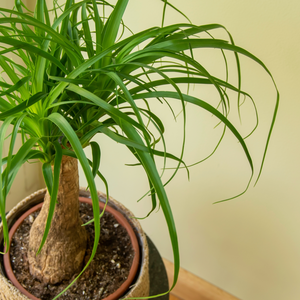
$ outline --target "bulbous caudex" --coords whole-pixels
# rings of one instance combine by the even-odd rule
[[[67,156],[63,156],[61,167],[59,183],[59,188],[56,206],[49,233],[41,252],[37,254],[43,236],[50,204],[50,196],[48,191],[45,196],[44,204],[40,213],[34,222],[30,232],[30,237],[28,255],[29,265],[31,274],[46,284],[54,284],[70,278],[81,270],[83,266],[83,261],[86,249],[87,239],[86,231],[82,224],[79,214],[79,188],[78,165],[77,159]]]

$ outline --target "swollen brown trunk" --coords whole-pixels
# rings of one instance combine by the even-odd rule
[[[45,197],[44,204],[39,215],[33,224],[30,234],[28,257],[31,274],[43,282],[54,284],[70,278],[82,268],[83,260],[85,253],[87,240],[85,228],[81,226],[81,221],[79,215],[79,200],[78,202],[79,191],[78,166],[77,159],[66,156],[63,156],[61,167],[57,202],[50,230],[46,241],[40,253],[36,254],[41,242],[44,231],[48,213],[50,198],[48,191]]]

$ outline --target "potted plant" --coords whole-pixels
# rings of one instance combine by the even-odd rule
[[[5,214],[6,197],[20,167],[27,161],[41,161],[43,174],[47,188],[44,205],[39,218],[34,223],[31,229],[28,254],[31,273],[45,283],[61,280],[83,272],[92,260],[97,249],[100,233],[100,216],[99,201],[94,179],[98,175],[105,183],[108,200],[108,185],[100,169],[100,145],[92,140],[95,135],[103,134],[130,150],[138,163],[142,166],[149,180],[149,192],[154,210],[159,203],[165,217],[173,248],[175,268],[174,287],[177,279],[179,267],[179,254],[176,230],[168,198],[164,187],[175,175],[181,167],[187,168],[183,160],[184,143],[179,157],[167,152],[164,137],[164,123],[151,108],[151,103],[157,101],[169,105],[172,112],[171,100],[181,104],[184,130],[186,119],[185,104],[194,105],[208,111],[218,119],[224,128],[231,131],[240,144],[246,156],[253,174],[253,163],[244,138],[229,120],[230,103],[235,100],[240,105],[244,96],[253,101],[249,94],[241,90],[239,55],[247,56],[262,67],[274,81],[268,69],[259,59],[247,51],[235,45],[231,36],[222,25],[214,24],[198,26],[189,22],[164,26],[165,7],[176,7],[164,0],[163,21],[161,26],[150,28],[138,33],[131,33],[122,20],[129,0],[119,0],[112,4],[106,1],[86,0],[81,1],[67,0],[62,4],[54,0],[52,9],[48,10],[45,0],[37,0],[34,13],[30,12],[20,0],[16,0],[13,10],[1,8],[0,29],[1,54],[0,65],[5,75],[1,81],[0,116],[2,123],[0,130],[0,165],[3,170],[1,174],[0,212],[3,226],[4,243],[9,250],[8,227]],[[81,165],[88,183],[93,209],[95,234],[92,255],[81,271],[86,244],[86,234],[78,215],[78,181],[77,160]],[[227,78],[219,78],[210,73],[194,56],[195,50],[204,48],[219,49],[228,71],[226,55],[230,51],[234,56],[238,78],[237,83],[230,83]],[[208,85],[213,87],[219,95],[219,105],[215,107],[205,100],[189,95],[182,89],[183,85]],[[163,183],[155,161],[156,157],[174,161],[176,165],[170,179]],[[63,264],[52,264],[46,272],[45,255],[53,255],[55,261],[61,260],[67,246],[75,249]],[[266,140],[265,155],[277,112],[279,97],[278,92],[269,134]],[[212,38],[213,30],[223,30],[229,35],[227,40]],[[2,159],[3,143],[8,139],[10,143],[8,156]],[[22,137],[22,146],[16,150],[14,146],[18,134]],[[87,159],[84,150],[87,146],[92,148],[92,160]],[[236,93],[236,97],[229,97],[228,91]],[[61,230],[69,223],[71,229]],[[13,126],[12,133],[8,133],[9,125]]]

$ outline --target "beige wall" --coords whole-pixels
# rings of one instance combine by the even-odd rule
[[[176,220],[180,244],[182,267],[228,291],[244,300],[300,300],[300,217],[300,192],[299,188],[300,168],[299,152],[300,104],[298,91],[300,68],[300,21],[299,16],[300,4],[298,0],[285,1],[257,0],[212,0],[208,1],[190,0],[183,1],[173,0],[172,2],[184,11],[196,24],[213,23],[222,23],[233,34],[236,43],[249,50],[262,59],[273,73],[281,93],[281,104],[268,155],[263,173],[256,187],[251,186],[247,194],[231,202],[213,205],[213,202],[240,192],[247,182],[249,172],[239,146],[229,135],[225,143],[210,161],[191,169],[191,179],[189,183],[183,171],[167,188],[169,197]],[[120,145],[114,145],[103,137],[99,137],[103,153],[101,168],[110,183],[110,194],[125,204],[139,217],[144,216],[150,206],[148,198],[137,204],[136,200],[147,190],[147,182],[137,168],[124,167],[124,164],[134,162],[129,153],[125,153]],[[262,153],[261,143],[265,136],[270,116],[269,108],[274,102],[275,95],[270,81],[261,69],[247,60],[243,60],[244,74],[243,87],[254,96],[262,113],[261,117],[262,129],[247,141],[257,163]],[[160,1],[131,0],[125,20],[134,31],[160,23]],[[189,124],[190,132],[186,159],[188,163],[197,160],[199,154],[206,153],[210,144],[209,130],[210,116],[201,115],[201,120],[196,121],[198,111],[189,111],[194,120]],[[143,227],[153,240],[164,257],[172,260],[172,255],[167,230],[160,211],[142,222]],[[176,138],[167,134],[173,148]],[[209,57],[205,55],[205,63],[215,63]],[[181,21],[179,16],[173,15],[171,21]],[[176,129],[177,125],[169,124],[166,129]],[[104,189],[102,184],[98,183],[99,189]],[[85,181],[81,178],[81,184],[85,186]],[[204,117],[208,123],[201,123]],[[197,133],[201,138],[195,139]],[[171,119],[166,111],[166,117]]]
[[[7,197],[7,201],[6,210],[10,210],[14,206],[21,200],[30,194],[44,186],[43,180],[41,176],[41,168],[39,164],[33,164],[25,163],[21,168],[18,173],[9,193]],[[1,7],[11,8],[14,2],[10,0],[1,0]],[[4,146],[4,152],[7,153],[8,151],[9,145],[7,142]],[[21,144],[20,138],[16,143],[15,147],[18,148],[18,145],[22,145]],[[32,5],[33,1],[28,0],[28,4]],[[25,3],[27,1],[22,1]]]

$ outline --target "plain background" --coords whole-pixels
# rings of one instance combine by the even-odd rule
[[[300,218],[299,185],[300,171],[299,148],[300,105],[298,91],[300,76],[300,21],[299,16],[300,2],[295,0],[286,1],[280,0],[212,0],[208,1],[190,0],[183,1],[173,0],[172,3],[186,13],[195,24],[218,23],[224,25],[233,36],[236,44],[250,51],[262,60],[273,74],[281,94],[281,103],[262,176],[254,188],[254,181],[246,194],[239,198],[228,202],[213,205],[214,202],[240,193],[246,185],[250,175],[250,170],[240,147],[231,135],[227,134],[223,144],[211,159],[190,169],[190,182],[184,170],[166,187],[177,226],[180,246],[182,267],[244,300],[298,300],[300,296]],[[124,166],[135,161],[121,145],[115,145],[103,137],[98,137],[102,147],[101,170],[109,182],[110,195],[125,204],[139,217],[145,216],[150,206],[149,198],[136,202],[147,190],[147,181],[140,169]],[[275,93],[271,81],[262,68],[246,59],[242,59],[243,88],[253,96],[260,112],[260,129],[247,142],[255,163],[257,173],[275,101]],[[210,115],[188,108],[189,115],[186,158],[188,165],[211,152],[220,128],[213,129],[216,122]],[[160,26],[162,2],[158,0],[131,0],[123,20],[135,33],[150,26]],[[160,210],[141,222],[144,229],[157,246],[163,257],[172,260],[172,252],[165,222]],[[179,153],[178,143],[181,138],[180,116],[175,124],[169,111],[157,106],[160,114],[166,121],[166,133],[170,152]],[[198,54],[203,63],[209,67],[212,73],[223,76],[224,70],[220,57],[212,51]],[[185,22],[182,17],[168,9],[166,22]],[[244,111],[245,133],[252,121],[251,115]],[[24,191],[25,196],[30,189],[21,187],[22,178],[12,191]],[[203,97],[214,97],[209,90],[192,90],[192,93],[203,93]],[[25,170],[25,179],[34,178],[39,183],[39,177]],[[97,181],[98,189],[104,191],[103,185]],[[235,72],[233,67],[229,74],[235,79]],[[10,4],[8,0],[2,1],[1,5]],[[81,185],[86,186],[85,180],[81,177]],[[223,33],[216,32],[216,36],[224,37]]]

